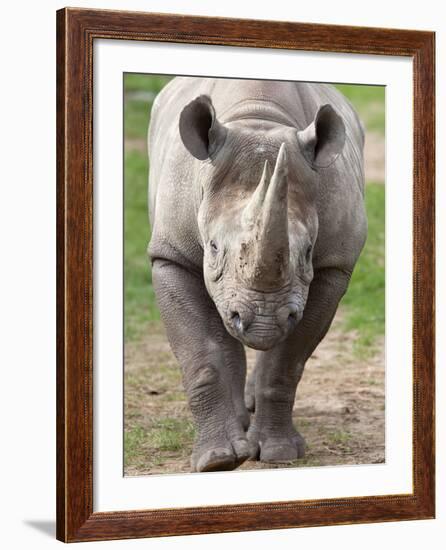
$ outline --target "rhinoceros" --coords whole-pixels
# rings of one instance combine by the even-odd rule
[[[149,217],[152,229],[149,251],[155,293],[170,345],[182,369],[183,381],[197,433],[191,458],[191,471],[197,472],[234,469],[249,458],[269,463],[289,462],[304,456],[305,442],[293,424],[292,415],[296,389],[307,360],[327,333],[366,239],[367,225],[364,203],[363,126],[348,100],[331,85],[297,82],[176,77],[164,88],[154,100],[149,131]],[[246,381],[245,345],[257,350],[254,370]]]

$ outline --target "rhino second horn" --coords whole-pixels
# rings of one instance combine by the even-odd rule
[[[265,160],[264,166],[261,178],[243,213],[243,221],[248,227],[252,227],[262,211],[262,208],[271,178],[271,169],[268,160]]]

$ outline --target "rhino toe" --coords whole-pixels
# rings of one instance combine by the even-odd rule
[[[295,436],[291,438],[269,438],[260,448],[260,461],[270,463],[286,463],[304,457],[305,453],[305,441],[300,435],[297,437]]]
[[[219,447],[207,451],[199,458],[195,466],[195,470],[199,472],[222,471],[235,469],[236,465],[235,456],[230,449]]]
[[[250,453],[251,460],[259,460],[266,463],[288,463],[297,459],[305,457],[305,440],[295,429],[292,434],[287,434],[282,436],[276,435],[265,435],[253,428],[249,433]]]
[[[192,471],[199,472],[224,471],[231,470],[236,468],[249,458],[249,445],[246,439],[237,439],[225,445],[219,445],[209,448],[201,453],[196,451],[194,452],[191,463]]]

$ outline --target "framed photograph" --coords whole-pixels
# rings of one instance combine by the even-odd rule
[[[57,538],[69,542],[433,518],[435,506],[434,443],[434,32],[64,8],[57,13]]]

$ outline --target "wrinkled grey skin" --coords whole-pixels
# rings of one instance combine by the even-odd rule
[[[329,85],[284,82],[189,78],[176,78],[163,89],[154,102],[149,133],[151,241],[149,251],[153,266],[153,283],[170,344],[182,368],[184,384],[198,432],[191,461],[192,471],[232,470],[249,457],[267,462],[285,462],[304,456],[304,440],[292,424],[292,411],[296,389],[307,360],[328,330],[366,238],[367,227],[364,207],[363,130],[356,114],[344,97]],[[246,383],[246,362],[243,344],[258,350],[255,369]]]

